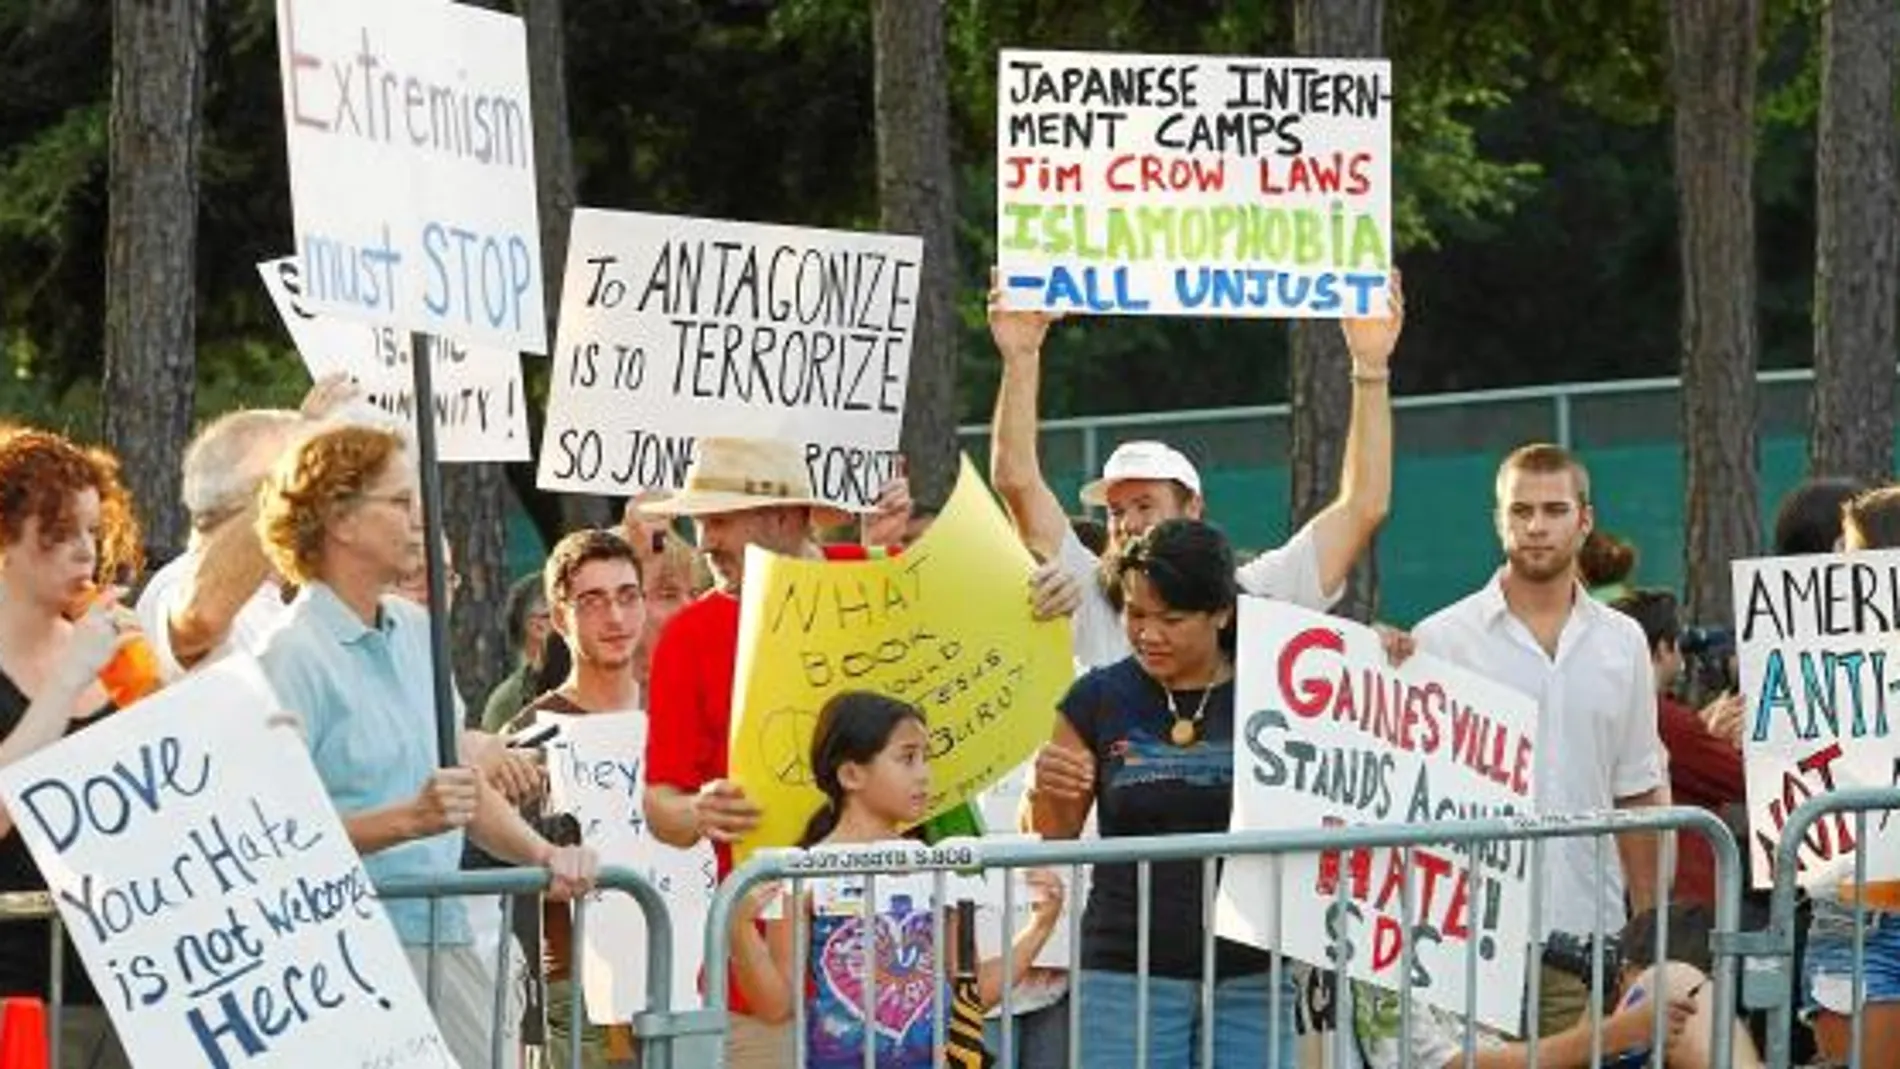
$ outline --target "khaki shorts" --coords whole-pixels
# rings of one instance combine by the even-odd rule
[[[433,1007],[438,1026],[453,1058],[462,1069],[490,1069],[494,1064],[492,1046],[496,1016],[497,979],[493,974],[493,965],[469,946],[447,946],[435,951],[438,997]],[[519,1064],[519,1029],[523,998],[518,984],[508,983],[499,1022],[503,1030],[501,1069],[515,1069]],[[428,950],[424,947],[404,946],[412,969],[426,996],[428,992]]]

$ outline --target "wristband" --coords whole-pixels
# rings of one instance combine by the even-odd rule
[[[1354,383],[1384,383],[1389,381],[1390,375],[1389,369],[1380,369],[1374,370],[1365,368],[1355,362],[1352,369],[1351,378]]]

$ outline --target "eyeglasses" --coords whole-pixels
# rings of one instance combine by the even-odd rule
[[[643,603],[643,593],[638,584],[625,584],[613,590],[598,589],[590,590],[571,596],[566,602],[583,615],[596,616],[604,614],[610,605],[623,610],[629,610]]]

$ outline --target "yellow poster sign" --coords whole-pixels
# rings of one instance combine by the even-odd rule
[[[735,850],[742,857],[758,847],[792,845],[824,800],[810,778],[809,753],[819,710],[832,695],[857,689],[884,693],[916,704],[927,716],[932,793],[928,817],[961,805],[1025,761],[1051,734],[1057,703],[1074,678],[1068,621],[1034,621],[1026,583],[1035,563],[966,458],[955,490],[931,528],[900,556],[857,562],[808,561],[747,549],[736,671],[729,774],[765,813],[761,827]]]

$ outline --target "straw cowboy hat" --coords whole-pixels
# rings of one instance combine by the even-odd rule
[[[800,445],[788,441],[732,437],[704,437],[697,439],[695,456],[680,490],[654,494],[638,500],[638,511],[658,517],[703,516],[774,507],[804,507],[812,509],[814,521],[826,525],[848,522],[852,514],[817,497]]]

